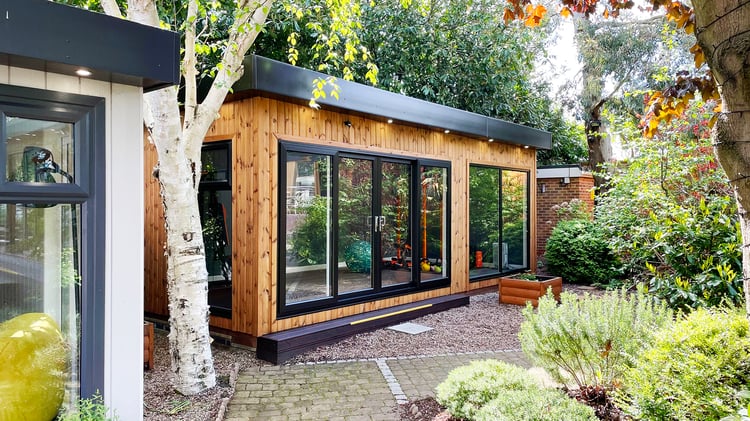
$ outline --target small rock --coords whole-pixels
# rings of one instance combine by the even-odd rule
[[[416,404],[412,404],[410,408],[410,413],[413,415],[417,415],[419,412],[419,408]]]

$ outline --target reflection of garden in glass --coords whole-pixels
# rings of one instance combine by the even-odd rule
[[[328,297],[332,295],[328,265],[330,253],[331,211],[332,207],[330,179],[331,156],[297,152],[289,152],[287,156],[286,171],[287,178],[286,207],[286,231],[285,266],[286,303],[293,303]]]
[[[522,171],[504,170],[488,167],[470,166],[469,214],[470,246],[469,262],[470,266],[470,277],[474,278],[491,275],[528,267],[528,174]]]
[[[345,293],[372,288],[372,235],[373,225],[380,222],[373,220],[373,161],[368,159],[341,158],[339,162],[338,227],[338,293]]]
[[[528,177],[526,172],[502,170],[502,238],[507,247],[507,261],[509,269],[527,268],[528,264],[527,248],[528,216]]]
[[[71,403],[78,399],[79,392],[77,380],[79,369],[78,347],[80,336],[80,289],[81,285],[79,252],[80,242],[80,206],[67,204],[36,208],[10,204],[0,204],[0,305],[0,323],[27,313],[44,313],[57,322],[65,342],[67,369],[56,382],[45,387],[60,387],[60,394],[65,393],[65,402]]]
[[[500,272],[502,260],[500,255],[502,251],[499,247],[500,231],[500,221],[498,217],[500,210],[500,192],[499,188],[500,170],[496,168],[470,166],[469,225],[470,237],[469,250],[470,272],[471,276],[479,276]]]
[[[381,197],[381,213],[384,218],[380,232],[381,240],[381,251],[382,263],[380,267],[382,286],[396,285],[411,282],[412,260],[412,249],[410,215],[411,181],[411,165],[404,163],[382,162]]]
[[[421,166],[421,208],[420,212],[421,220],[421,240],[422,248],[420,252],[420,261],[421,279],[426,280],[445,277],[448,270],[448,263],[446,245],[446,234],[448,213],[447,192],[447,169],[443,167]]]

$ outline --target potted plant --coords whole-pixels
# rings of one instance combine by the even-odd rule
[[[547,293],[548,288],[551,288],[555,297],[559,302],[559,297],[562,290],[562,277],[537,275],[529,272],[515,274],[501,277],[498,284],[499,288],[499,299],[501,303],[524,305],[528,302],[531,302],[533,306],[537,306],[539,298]]]

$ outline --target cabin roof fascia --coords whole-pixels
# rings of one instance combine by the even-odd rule
[[[551,133],[541,130],[437,104],[357,83],[339,79],[336,83],[341,87],[339,100],[329,96],[315,100],[322,107],[348,111],[381,120],[391,119],[396,123],[403,123],[436,129],[478,138],[543,149],[551,149]],[[244,75],[233,87],[234,96],[256,95],[287,98],[307,103],[311,97],[314,79],[327,78],[325,74],[305,69],[256,55],[248,55],[244,61]]]
[[[15,67],[72,75],[81,67],[92,72],[89,78],[127,85],[143,87],[146,92],[177,84],[180,80],[179,65],[179,34],[172,32],[45,0],[0,0],[0,64]]]

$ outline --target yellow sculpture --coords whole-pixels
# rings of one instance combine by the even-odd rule
[[[64,396],[64,384],[67,376],[66,349],[64,339],[56,322],[48,315],[41,313],[26,313],[0,324],[0,421],[50,421],[56,417]]]

